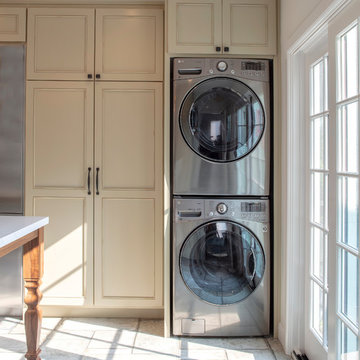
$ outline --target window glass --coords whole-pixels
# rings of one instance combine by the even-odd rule
[[[347,251],[341,249],[340,260],[341,258],[341,270],[340,275],[341,287],[341,300],[340,304],[342,313],[354,324],[358,326],[359,311],[358,306],[359,296],[358,292],[359,286],[359,261],[356,256],[353,255]]]
[[[358,143],[358,101],[340,106],[338,110],[338,130],[337,128],[338,136],[338,168],[340,172],[357,173],[358,169],[359,150]]]
[[[343,35],[339,39],[340,60],[339,69],[339,81],[337,85],[339,97],[339,100],[343,100],[354,96],[358,94],[358,66],[359,62],[358,51],[358,25],[355,25]]]
[[[338,199],[337,210],[338,216],[337,227],[338,233],[337,240],[350,246],[355,249],[359,249],[359,203],[358,205],[359,196],[358,191],[359,185],[357,177],[350,177],[340,176],[338,180]]]

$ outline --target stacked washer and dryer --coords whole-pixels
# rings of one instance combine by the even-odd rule
[[[172,191],[173,195],[172,254],[172,331],[174,335],[201,336],[253,336],[268,335],[270,331],[270,297],[271,275],[270,201],[271,156],[270,61],[254,59],[174,58],[172,69]]]

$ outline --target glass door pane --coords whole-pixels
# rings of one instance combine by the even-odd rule
[[[337,36],[337,46],[336,50],[337,64],[337,81],[336,85],[337,95],[336,113],[337,131],[337,225],[336,245],[337,265],[337,299],[336,316],[337,320],[336,339],[337,357],[342,360],[359,359],[359,273],[360,267],[359,244],[359,114],[358,109],[360,96],[359,91],[359,35],[359,26],[357,21]]]

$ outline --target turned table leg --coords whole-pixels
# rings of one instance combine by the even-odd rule
[[[27,351],[25,358],[29,360],[40,360],[40,337],[42,318],[42,312],[39,306],[42,295],[39,288],[43,274],[44,239],[44,228],[39,228],[37,237],[23,246],[23,276],[27,293],[25,296],[24,301],[27,306],[27,310],[25,314],[25,327],[27,346]]]

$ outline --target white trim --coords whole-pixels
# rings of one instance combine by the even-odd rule
[[[301,53],[294,56],[288,54],[288,99],[287,97],[288,109],[287,150],[287,205],[286,218],[287,228],[286,237],[287,241],[286,264],[286,327],[285,352],[289,353],[295,348],[300,348],[304,345],[301,336],[302,332],[303,302],[302,295],[304,291],[302,279],[304,275],[303,260],[302,256],[304,249],[303,242],[305,218],[304,220],[304,183],[300,169],[304,169],[303,149],[301,148],[301,144],[304,138],[303,105],[301,96],[304,79],[301,72],[303,65],[303,57]]]
[[[283,164],[285,168],[285,179],[286,199],[283,204],[285,208],[282,214],[286,214],[283,226],[285,230],[283,234],[284,238],[282,242],[285,246],[285,279],[281,279],[286,283],[282,287],[285,291],[285,301],[282,305],[285,312],[285,323],[279,324],[279,337],[284,347],[286,353],[290,353],[294,348],[303,348],[304,342],[304,333],[303,329],[304,323],[303,303],[304,285],[304,240],[305,219],[304,215],[305,207],[305,187],[306,181],[303,174],[305,173],[304,144],[305,119],[303,101],[304,74],[303,70],[304,52],[310,47],[312,43],[326,32],[328,24],[351,0],[335,0],[316,20],[289,48],[287,55],[287,112],[286,116],[287,126],[287,131],[282,134],[287,138],[282,142],[286,144],[286,159]]]

